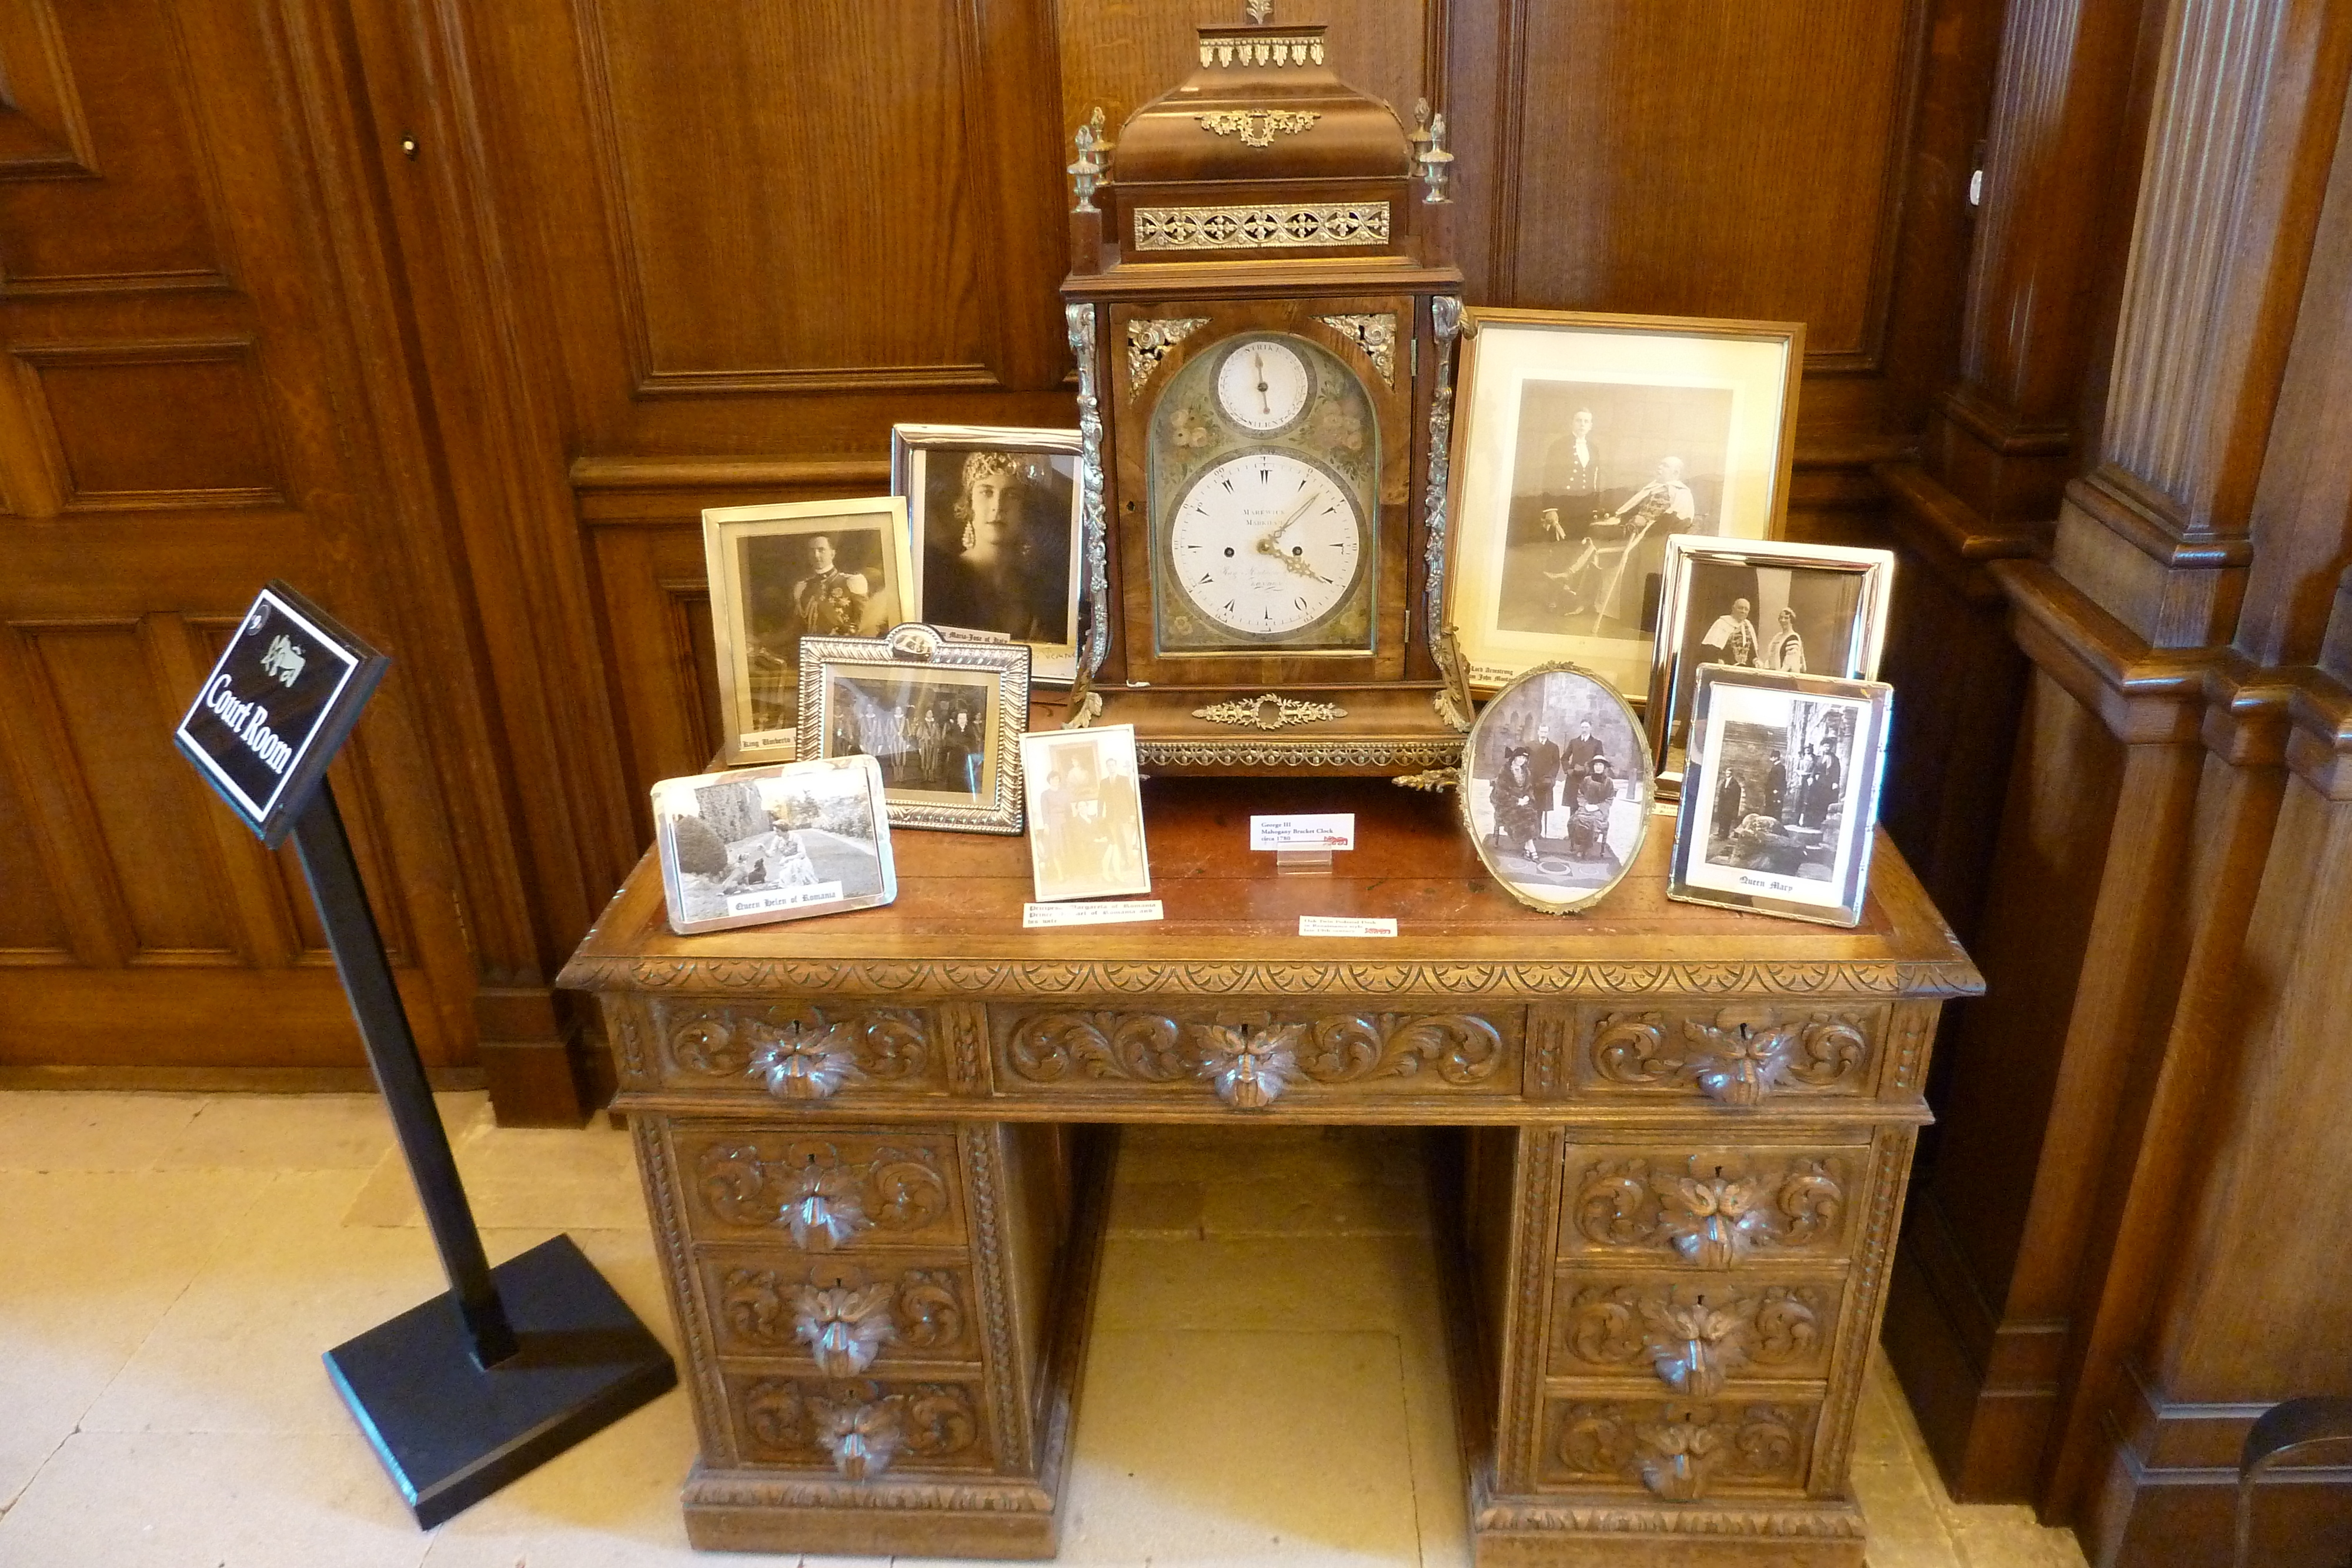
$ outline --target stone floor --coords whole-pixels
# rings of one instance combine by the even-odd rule
[[[373,1098],[0,1093],[0,1565],[15,1568],[625,1568],[697,1562],[791,1565],[793,1557],[699,1557],[687,1549],[675,1495],[695,1446],[683,1393],[664,1397],[429,1534],[416,1531],[322,1373],[320,1352],[444,1288],[382,1108]],[[1463,1494],[1433,1300],[1418,1145],[1398,1134],[1264,1129],[1133,1131],[1125,1144],[1068,1497],[1062,1560],[1090,1564],[1467,1565]],[[579,1133],[494,1128],[480,1095],[446,1095],[442,1106],[494,1262],[567,1230],[645,1318],[672,1338],[625,1136],[601,1124]],[[1875,1568],[2050,1568],[2084,1562],[2070,1533],[2039,1529],[2021,1509],[1954,1506],[1937,1484],[1897,1388],[1879,1365],[1867,1393],[1855,1468]]]

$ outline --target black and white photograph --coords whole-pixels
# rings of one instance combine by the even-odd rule
[[[811,636],[874,637],[905,620],[911,571],[904,505],[898,497],[706,509],[702,517],[730,761],[793,757],[796,748],[801,638]]]
[[[683,936],[889,904],[897,892],[878,766],[868,758],[818,760],[666,780],[655,785],[652,799],[669,924]]]
[[[1458,490],[1446,601],[1473,686],[1490,691],[1538,664],[1570,661],[1598,673],[1633,701],[1646,699],[1651,650],[1664,600],[1666,548],[1674,538],[1765,538],[1778,530],[1785,510],[1795,378],[1801,358],[1802,325],[1620,317],[1479,308],[1466,311],[1453,470]]]
[[[1079,591],[1077,466],[1080,434],[1071,430],[901,424],[893,428],[893,483],[908,505],[915,551],[917,618],[928,623],[993,633],[1031,645],[1034,681],[1065,685],[1074,677]]]
[[[812,637],[802,645],[798,745],[804,757],[870,756],[881,772],[890,821],[898,827],[1013,833],[1022,829],[1019,751],[1006,743],[1026,727],[1030,650],[1024,643],[957,638],[925,623],[903,623],[881,638]]]
[[[1648,726],[1657,744],[1655,761],[1662,786],[1678,787],[1696,671],[1705,664],[1854,679],[1874,679],[1884,642],[1894,565],[1892,551],[1769,541],[1732,541],[1691,538],[1670,541],[1664,561],[1664,601],[1655,644]]]
[[[1029,835],[1037,902],[1148,894],[1150,883],[1132,726],[1024,734],[1021,743],[1028,799]]]
[[[1875,810],[1889,692],[1884,685],[1709,664],[1699,668],[1693,710],[1696,736],[1679,816],[1673,895],[1849,925],[1858,922]]]
[[[989,774],[993,677],[987,672],[957,670],[909,676],[884,666],[830,664],[825,669],[825,757],[869,755],[879,764],[887,789],[914,796],[938,796],[946,803],[973,803],[981,798]]]
[[[1519,677],[1483,708],[1466,740],[1459,805],[1481,861],[1510,894],[1534,907],[1560,913],[1585,907],[1603,896],[1628,871],[1646,832],[1652,789],[1649,742],[1627,705],[1611,685],[1584,670],[1564,665],[1541,668]]]

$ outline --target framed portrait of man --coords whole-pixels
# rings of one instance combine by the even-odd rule
[[[1075,677],[1083,559],[1077,476],[1079,431],[900,423],[892,432],[892,489],[907,502],[913,543],[914,617],[931,624],[990,633],[1030,645],[1033,682],[1066,686]]]
[[[1803,325],[1472,308],[1465,312],[1451,470],[1454,486],[1446,605],[1472,686],[1491,692],[1537,664],[1570,661],[1605,678],[1633,702],[1646,699],[1667,542],[1677,536],[1757,539],[1779,534],[1785,514]]]
[[[904,504],[899,497],[709,508],[701,514],[724,731],[723,754],[730,763],[790,759],[796,755],[800,683],[800,641],[803,636],[875,637],[907,619],[912,575]]]
[[[1699,667],[1712,664],[1734,668],[1866,680],[1875,679],[1885,636],[1895,562],[1892,551],[1781,541],[1675,537],[1667,545],[1646,721],[1661,786],[1678,789],[1684,765],[1690,707]]]

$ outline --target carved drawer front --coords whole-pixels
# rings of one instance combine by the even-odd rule
[[[632,1053],[624,1039],[623,1067],[637,1066],[659,1087],[736,1093],[797,1105],[858,1103],[881,1097],[935,1096],[949,1092],[949,1074],[939,1019],[934,1009],[786,1001],[763,1006],[689,999],[653,999],[645,1004],[652,1059],[642,1038]]]
[[[976,1363],[982,1354],[975,1322],[976,1296],[968,1265],[961,1255],[894,1256],[886,1260],[779,1255],[774,1249],[705,1248],[698,1260],[721,1356],[798,1361],[829,1379],[886,1375],[908,1364]]]
[[[1623,1488],[1675,1503],[1741,1495],[1802,1493],[1807,1482],[1822,1404],[1815,1398],[1723,1398],[1707,1401],[1554,1398],[1546,1402],[1538,1483],[1548,1488]]]
[[[1699,1276],[1662,1274],[1633,1279],[1563,1270],[1556,1281],[1551,1320],[1549,1370],[1555,1379],[1654,1379],[1660,1395],[1706,1400],[1759,1381],[1826,1381],[1844,1281],[1833,1275],[1814,1281],[1774,1281],[1731,1273]]]
[[[748,1464],[829,1470],[853,1481],[874,1479],[894,1472],[986,1471],[994,1468],[984,1393],[977,1379],[903,1377],[832,1379],[810,1375],[761,1375],[730,1372],[726,1380],[726,1395],[740,1454]]]
[[[788,1132],[700,1123],[672,1124],[673,1155],[687,1194],[684,1204],[690,1233],[700,1241],[778,1240],[803,1253],[836,1253],[902,1247],[959,1247],[966,1236],[953,1131],[883,1133],[854,1129]]]
[[[1841,1260],[1850,1249],[1854,1216],[1864,1209],[1871,1161],[1868,1145],[1714,1148],[1612,1147],[1570,1144],[1564,1154],[1560,1250],[1562,1258],[1589,1262],[1680,1265],[1713,1272]]]
[[[990,1008],[990,1024],[999,1095],[1036,1095],[1056,1101],[1160,1099],[1202,1101],[1242,1111],[1318,1102],[1516,1095],[1519,1089],[1523,1009],[1485,1014],[1276,1009],[1227,1009],[1175,1014],[1143,1011]]]
[[[1769,1105],[1832,1095],[1867,1096],[1877,1088],[1890,1009],[1884,1004],[1775,1005],[1653,1009],[1597,1007],[1580,1009],[1569,1066],[1576,1093],[1697,1102],[1737,1107]]]

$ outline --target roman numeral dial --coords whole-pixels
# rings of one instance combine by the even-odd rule
[[[1346,601],[1364,565],[1366,528],[1355,503],[1337,478],[1318,464],[1284,452],[1244,452],[1213,464],[1196,474],[1175,503],[1167,539],[1179,591],[1197,614],[1234,633],[1275,641],[1312,626]]]

